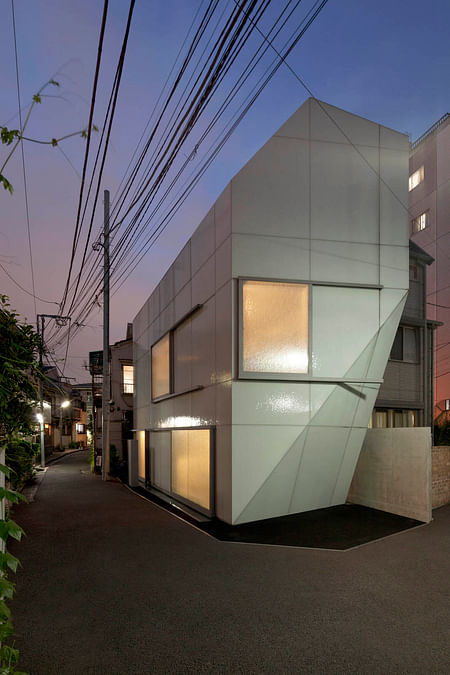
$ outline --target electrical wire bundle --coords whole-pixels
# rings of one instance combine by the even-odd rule
[[[110,223],[113,244],[110,255],[111,290],[116,293],[155,243],[286,58],[323,9],[328,0],[316,0],[304,11],[302,0],[286,0],[282,9],[275,16],[271,0],[210,0],[202,15],[200,6],[113,200]],[[103,272],[101,268],[101,252],[88,251],[124,60],[134,2],[131,2],[126,32],[87,194],[83,196],[84,180],[82,183],[69,272],[59,312],[72,315],[72,326],[65,330],[58,326],[54,327],[48,342],[54,349],[66,341],[66,358],[69,343],[81,328],[98,304],[98,298],[103,288]],[[83,253],[76,275],[71,279],[84,221],[89,210],[90,215]],[[194,163],[194,168],[180,187],[181,179]],[[211,141],[212,132],[220,123],[222,127]],[[208,139],[209,145],[200,158],[200,150]],[[82,176],[86,173],[88,147]],[[101,30],[99,44],[99,57],[103,36]],[[91,113],[95,101],[95,78]]]

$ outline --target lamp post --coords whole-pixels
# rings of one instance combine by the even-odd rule
[[[44,426],[43,405],[41,405],[41,412],[37,413],[36,416],[40,426],[40,437],[41,457],[41,467],[44,468],[45,466],[45,449]]]
[[[63,412],[63,408],[66,408],[71,405],[69,400],[65,400],[61,402],[60,407],[60,422],[59,426],[60,430],[60,451],[64,450],[63,449],[62,438],[62,428]]]

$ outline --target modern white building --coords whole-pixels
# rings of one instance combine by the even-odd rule
[[[227,186],[134,320],[135,422],[139,444],[139,477],[142,482],[202,512],[235,524],[341,504],[345,501],[408,292],[408,173],[409,143],[408,136],[310,98],[266,143]]]

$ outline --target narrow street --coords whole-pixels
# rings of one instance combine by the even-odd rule
[[[215,540],[114,482],[105,482],[90,474],[85,451],[66,457],[50,466],[32,504],[17,507],[14,517],[28,534],[21,543],[14,542],[11,551],[21,559],[22,567],[16,576],[16,595],[11,607],[20,656],[19,669],[34,675],[182,673],[386,673],[448,673],[448,577],[450,507],[435,511],[435,519],[431,524],[345,552],[224,543]]]

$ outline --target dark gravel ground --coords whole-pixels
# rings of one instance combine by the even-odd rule
[[[315,673],[358,674],[449,673],[449,506],[435,511],[433,523],[347,551],[313,550],[223,542],[213,539],[114,482],[105,483],[88,472],[87,453],[76,453],[50,466],[32,504],[17,507],[14,517],[28,533],[24,540],[10,547],[24,565],[16,576],[17,594],[11,605],[16,632],[16,645],[20,650],[20,669],[33,675],[189,673]]]

